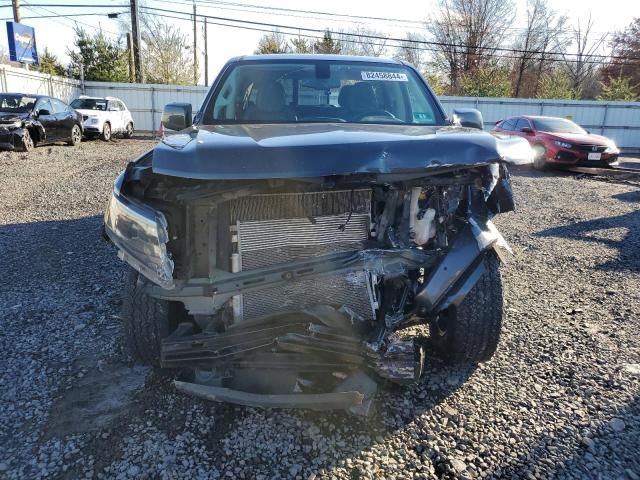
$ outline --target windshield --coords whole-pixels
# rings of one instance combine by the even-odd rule
[[[570,120],[559,118],[546,118],[542,119],[532,119],[536,130],[552,133],[586,134],[587,132],[579,126]]]
[[[94,110],[106,111],[107,107],[107,101],[104,99],[81,98],[73,101],[70,105],[73,109]]]
[[[35,97],[24,96],[20,95],[8,95],[0,95],[0,111],[15,113],[28,113],[32,111],[36,101]]]
[[[305,62],[253,62],[241,63],[232,67],[214,94],[205,111],[202,123],[207,124],[230,123],[281,123],[324,122],[374,123],[388,123],[430,125],[442,124],[444,120],[431,94],[413,70],[404,66],[374,63],[339,61],[311,61]]]

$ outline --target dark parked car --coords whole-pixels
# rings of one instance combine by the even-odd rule
[[[617,163],[620,151],[612,140],[600,135],[591,134],[575,123],[567,119],[556,117],[534,116],[519,116],[497,121],[493,131],[512,135],[521,136],[529,141],[536,153],[534,164],[536,168],[541,169],[548,165],[570,165],[609,166]]]
[[[532,149],[522,139],[501,139],[482,131],[482,117],[478,111],[463,110],[448,118],[433,92],[414,68],[399,61],[328,55],[266,55],[231,59],[218,76],[192,126],[190,104],[169,104],[163,116],[166,129],[184,128],[129,164],[117,179],[105,216],[105,231],[131,269],[126,284],[123,318],[133,354],[144,362],[189,372],[176,386],[200,397],[249,405],[349,409],[366,414],[379,379],[400,383],[415,382],[421,375],[427,347],[455,362],[476,363],[490,359],[497,347],[502,323],[502,290],[498,259],[509,247],[490,219],[496,214],[515,208],[507,164],[532,162]],[[399,332],[414,324],[426,324],[431,332],[428,342]]]
[[[62,101],[58,99],[46,96],[15,93],[1,93],[0,98],[0,149],[4,149],[30,151],[35,145],[64,141],[72,145],[76,145],[80,143],[82,136],[82,116]]]

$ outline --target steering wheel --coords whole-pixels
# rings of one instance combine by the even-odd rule
[[[366,111],[358,116],[355,120],[357,121],[361,121],[363,119],[367,117],[386,117],[393,120],[399,120],[396,116],[389,112],[385,110],[373,110],[369,111]]]

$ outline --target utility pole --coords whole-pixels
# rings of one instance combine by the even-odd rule
[[[193,2],[193,63],[194,85],[197,85],[199,77],[198,72],[198,61],[197,38],[197,18],[196,5],[195,0]]]
[[[138,0],[130,0],[131,17],[132,27],[133,52],[135,67],[134,69],[136,81],[139,83],[144,83],[144,78],[142,66],[141,51],[141,36],[139,22]]]
[[[20,12],[20,0],[12,0],[13,15],[14,21],[14,22],[19,23],[20,23],[21,19]]]
[[[131,32],[127,32],[127,43],[129,66],[129,82],[133,84],[136,80],[136,74],[134,54],[133,41],[133,36]]]
[[[207,18],[205,15],[204,20],[204,64],[205,86],[208,86],[208,48],[207,25]]]

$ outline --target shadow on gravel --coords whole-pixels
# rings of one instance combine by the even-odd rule
[[[640,271],[640,209],[626,214],[583,221],[567,225],[546,229],[538,232],[536,236],[547,237],[558,237],[592,243],[598,243],[617,250],[617,258],[608,260],[596,267],[601,270],[610,271]],[[627,231],[622,235],[617,232],[611,235],[605,231],[615,229],[623,229]],[[625,201],[631,201],[627,196]]]
[[[556,470],[553,478],[576,478],[583,479],[600,478],[629,480],[640,477],[640,416],[640,397],[636,396],[622,409],[599,412],[598,418],[608,420],[597,422],[584,421],[580,432],[576,432],[575,428],[562,428],[541,433],[536,442],[510,462],[499,466],[499,471],[492,472],[501,478],[542,478],[538,474],[547,470],[551,464]],[[551,445],[562,443],[573,451],[563,458]],[[614,463],[602,462],[601,458],[610,458],[615,456],[619,459]]]

